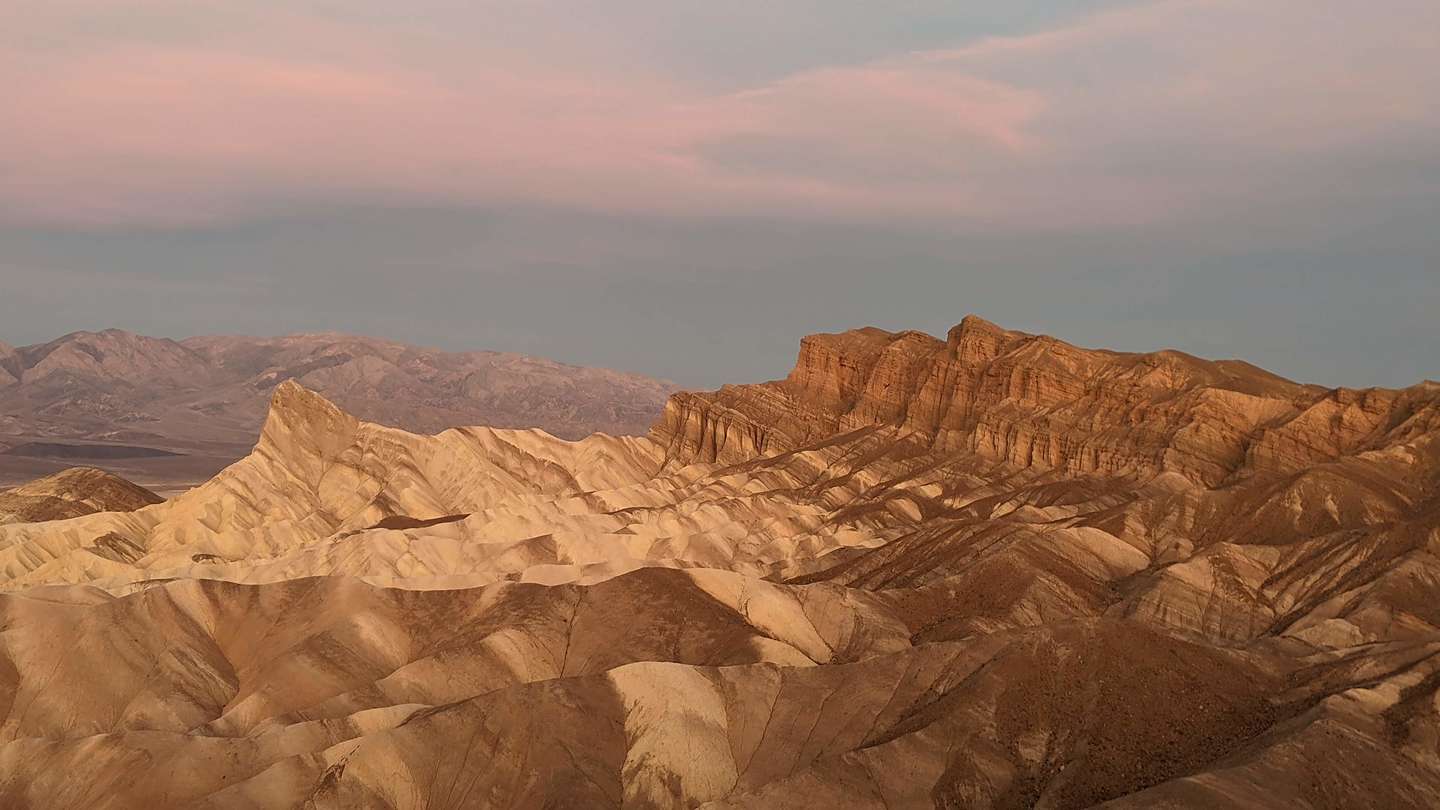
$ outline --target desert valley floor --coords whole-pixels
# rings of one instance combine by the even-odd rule
[[[163,502],[117,478],[80,471],[0,494],[0,807],[22,810],[101,808],[968,808],[1416,808],[1440,805],[1440,383],[1361,391],[1296,384],[1241,362],[1081,349],[968,317],[944,338],[869,329],[806,338],[788,379],[673,396],[648,436],[559,439],[541,431],[467,426],[425,436],[362,421],[294,381],[278,385],[254,451],[204,484]]]

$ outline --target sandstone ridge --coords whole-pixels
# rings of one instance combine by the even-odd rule
[[[945,342],[919,332],[891,333],[871,328],[804,338],[794,370],[784,380],[760,385],[728,386],[715,393],[684,393],[673,396],[653,433],[673,458],[730,461],[797,448],[837,433],[876,427],[894,428],[940,452],[966,452],[1024,467],[1064,470],[1073,474],[1176,472],[1200,484],[1213,485],[1260,470],[1291,470],[1388,444],[1396,432],[1434,429],[1440,395],[1432,383],[1404,390],[1327,388],[1296,384],[1240,361],[1207,361],[1175,351],[1135,354],[1078,348],[1053,338],[1006,330],[971,315],[949,331]]]
[[[1240,362],[1088,350],[967,318],[946,337],[871,329],[806,338],[786,380],[674,395],[649,436],[558,438],[543,431],[464,426],[425,436],[368,422],[295,381],[277,385],[254,450],[203,485],[143,509],[0,527],[0,806],[138,808],[806,808],[1426,808],[1440,797],[1440,386],[1357,390],[1298,385]]]

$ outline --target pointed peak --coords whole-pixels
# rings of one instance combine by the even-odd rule
[[[996,333],[1003,333],[1009,331],[996,324],[972,313],[965,316],[957,326],[952,329],[952,331],[958,330],[963,331],[980,331]]]
[[[348,416],[341,408],[320,394],[304,386],[292,378],[287,378],[275,387],[271,396],[270,412],[272,416],[287,418],[295,416],[305,417],[314,416],[332,417],[336,415]]]
[[[270,408],[261,435],[260,444],[286,448],[298,442],[322,450],[346,445],[359,427],[359,420],[319,394],[306,388],[291,378],[279,383],[272,393]]]
[[[1000,354],[1003,346],[1013,338],[1022,337],[1024,333],[1016,333],[973,314],[964,317],[959,324],[951,328],[947,334],[946,344],[951,355],[965,362],[988,362]]]
[[[308,396],[321,400],[326,400],[323,396],[307,388],[292,378],[288,378],[278,383],[272,393],[272,405],[283,401],[287,401],[293,398],[302,398]]]

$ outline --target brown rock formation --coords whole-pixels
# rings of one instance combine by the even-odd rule
[[[708,808],[1435,807],[1440,797],[1440,385],[1359,391],[1296,385],[1239,362],[1085,350],[967,318],[946,340],[870,329],[806,338],[794,372],[784,381],[674,396],[650,437],[561,440],[539,431],[465,427],[426,437],[366,422],[293,382],[278,386],[255,451],[198,489],[143,510],[0,528],[0,807],[245,808],[704,807]]]
[[[102,512],[129,512],[163,501],[155,493],[101,470],[81,467],[69,469],[10,490],[0,491],[0,523],[32,522],[62,520]]]
[[[873,427],[894,428],[942,453],[966,452],[1025,468],[1053,469],[1072,474],[1151,474],[1174,471],[1199,484],[1212,485],[1262,469],[1291,470],[1389,443],[1392,430],[1432,430],[1440,391],[1430,382],[1404,391],[1333,389],[1299,385],[1239,361],[1206,361],[1173,350],[1140,355],[1081,349],[1051,338],[1008,331],[971,315],[951,330],[945,343],[917,332],[890,333],[872,328],[804,338],[795,368],[785,380],[760,385],[728,386],[710,394],[685,393],[673,396],[654,434],[676,460],[739,461],[754,455],[795,449],[838,433]]]

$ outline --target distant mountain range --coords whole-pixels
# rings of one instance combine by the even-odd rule
[[[465,424],[520,428],[537,427],[562,438],[578,438],[596,432],[622,435],[643,433],[659,415],[673,384],[640,375],[564,364],[545,359],[500,352],[447,352],[367,337],[328,333],[278,337],[208,336],[177,341],[112,330],[73,333],[50,342],[16,348],[0,342],[0,480],[22,480],[70,466],[74,460],[94,460],[144,480],[198,481],[245,454],[251,448],[274,387],[292,378],[368,420],[425,433]]]

